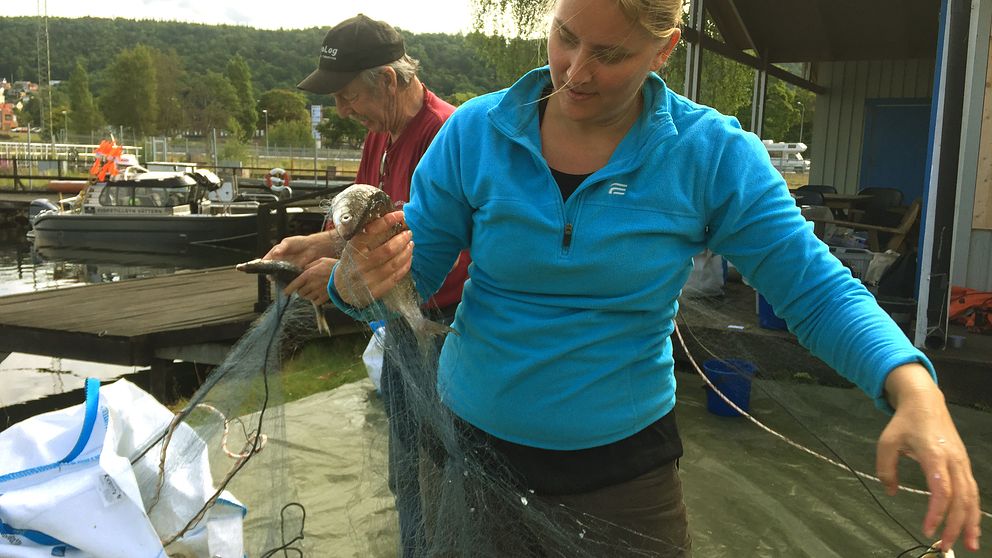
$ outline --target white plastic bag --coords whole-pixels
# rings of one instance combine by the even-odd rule
[[[377,391],[381,391],[381,377],[383,361],[383,341],[385,337],[385,322],[381,321],[370,324],[373,330],[373,334],[362,356],[367,372]]]
[[[900,255],[899,253],[888,249],[885,253],[874,253],[872,258],[862,279],[865,284],[873,286],[877,285],[880,279],[885,272],[896,260]]]
[[[124,379],[101,388],[98,381],[91,378],[86,381],[86,403],[33,417],[0,432],[0,555],[19,558],[60,556],[77,557],[136,558],[166,556],[160,540],[176,534],[214,492],[205,450],[201,455],[167,455],[167,477],[156,506],[149,515],[145,510],[156,489],[160,446],[156,446],[132,466],[130,457],[173,419],[173,414],[149,395]],[[168,548],[175,555],[233,558],[244,556],[241,529],[244,508],[227,492],[201,523]],[[190,427],[183,425],[174,433],[170,448],[206,448]]]
[[[683,290],[683,294],[689,298],[720,296],[724,294],[723,288],[725,284],[726,268],[723,257],[707,249],[703,252],[693,257],[693,268]]]

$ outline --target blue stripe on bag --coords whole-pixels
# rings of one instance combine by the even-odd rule
[[[86,378],[85,386],[86,400],[85,416],[82,429],[75,445],[66,457],[62,459],[59,463],[68,463],[72,461],[82,453],[90,438],[96,419],[99,408],[99,390],[100,384],[98,378]]]
[[[16,529],[6,524],[0,519],[0,535],[14,535],[21,536],[38,545],[49,546],[64,545],[71,548],[74,548],[53,537],[37,531]]]
[[[70,463],[72,459],[76,458],[89,441],[99,409],[99,380],[95,378],[88,378],[85,383],[86,403],[84,422],[78,439],[75,446],[65,458],[54,463],[34,467],[0,476],[0,486],[8,482],[17,480],[54,469],[60,468]],[[70,465],[75,466],[99,460],[99,454]],[[104,412],[104,423],[109,419]]]

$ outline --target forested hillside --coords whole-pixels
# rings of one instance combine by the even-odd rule
[[[52,89],[43,88],[38,97],[44,101],[28,103],[17,120],[43,124],[47,138],[59,129],[86,134],[105,125],[127,129],[139,137],[150,135],[200,135],[214,128],[248,140],[264,128],[278,145],[306,145],[311,143],[308,104],[331,105],[329,98],[297,92],[294,86],[314,68],[325,29],[263,30],[240,26],[92,18],[48,18]],[[545,62],[542,42],[480,35],[418,34],[403,32],[409,53],[421,61],[420,77],[434,92],[456,105],[474,96],[507,86],[524,71]],[[750,126],[753,70],[730,60],[708,53],[703,68],[701,102],[738,117],[746,128]],[[0,17],[0,76],[15,81],[46,82],[39,78],[39,17]],[[809,138],[813,94],[771,78],[765,110],[764,137],[795,142],[804,126]],[[356,122],[340,120],[334,111],[327,111],[319,129],[330,144],[357,144],[365,134]],[[662,73],[672,90],[682,92],[686,50],[680,44]],[[67,120],[56,127],[57,116],[64,114]]]
[[[239,26],[197,24],[86,17],[76,19],[50,17],[48,21],[52,81],[68,79],[77,61],[90,74],[94,95],[100,96],[105,81],[104,70],[113,63],[118,54],[139,44],[164,52],[175,51],[186,71],[194,75],[212,71],[222,73],[231,57],[238,53],[248,65],[256,91],[293,87],[314,68],[325,29],[265,30]],[[478,94],[502,87],[496,80],[496,72],[484,64],[467,36],[442,34],[414,34],[403,31],[409,53],[421,61],[424,81],[438,94],[447,97],[457,93]],[[38,82],[37,37],[39,17],[0,17],[0,75],[8,79]]]

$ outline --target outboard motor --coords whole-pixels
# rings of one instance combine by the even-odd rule
[[[186,174],[190,176],[200,185],[208,191],[214,191],[220,188],[222,184],[222,180],[214,173],[205,169],[197,169]]]
[[[221,187],[222,183],[221,179],[214,173],[205,169],[197,169],[184,173],[188,176],[193,179],[196,184],[191,190],[189,202],[194,213],[210,213],[210,201],[207,196],[208,192],[216,191]]]
[[[29,207],[28,218],[29,223],[33,224],[38,215],[44,212],[51,211],[58,212],[59,208],[47,199],[45,198],[31,200]]]

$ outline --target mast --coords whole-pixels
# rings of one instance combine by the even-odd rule
[[[55,143],[55,132],[52,102],[50,54],[47,7],[47,0],[44,0],[44,34],[46,54],[46,61],[45,65],[46,69],[48,106],[49,131],[53,146]]]
[[[41,127],[47,126],[53,147],[55,142],[51,86],[50,53],[47,8],[47,0],[45,0],[42,7],[42,0],[37,0],[36,5],[39,20],[36,39],[39,94],[41,103],[40,107]],[[47,121],[46,116],[45,96],[47,96]],[[42,57],[42,40],[44,44],[44,57]]]

